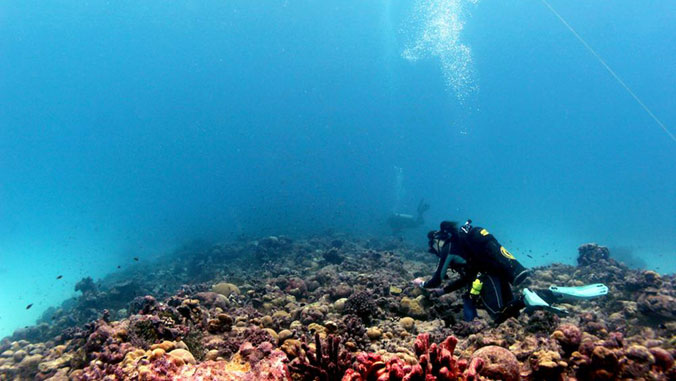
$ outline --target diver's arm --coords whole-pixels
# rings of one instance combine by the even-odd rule
[[[444,294],[453,292],[471,283],[477,276],[477,272],[471,271],[473,272],[460,272],[461,277],[453,281],[446,285],[443,289]]]
[[[434,274],[431,279],[422,283],[422,288],[434,288],[439,287],[442,281],[443,276],[445,275],[451,259],[451,255],[445,253],[440,259],[437,267]]]

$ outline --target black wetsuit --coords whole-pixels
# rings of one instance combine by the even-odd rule
[[[438,288],[446,276],[446,271],[449,266],[461,276],[443,287],[444,293],[449,293],[467,286],[467,291],[463,297],[465,304],[465,320],[472,320],[476,315],[476,306],[470,297],[469,291],[474,280],[478,279],[482,282],[482,286],[479,299],[482,304],[498,323],[517,314],[525,305],[521,298],[514,298],[510,285],[518,285],[528,276],[529,271],[514,258],[486,229],[465,225],[457,229],[457,234],[452,234],[450,241],[444,246],[445,250],[441,250],[439,263],[433,277],[422,285],[426,288]],[[462,260],[452,261],[459,256]]]

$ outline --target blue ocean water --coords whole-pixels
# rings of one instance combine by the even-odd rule
[[[73,295],[74,284],[84,276],[99,277],[135,265],[134,257],[147,262],[187,241],[279,234],[298,236],[334,231],[388,237],[387,216],[393,212],[413,213],[421,197],[431,205],[423,228],[405,233],[405,239],[425,245],[425,232],[443,219],[472,219],[489,230],[529,267],[554,262],[574,263],[578,245],[593,241],[608,246],[628,262],[663,272],[676,271],[676,143],[668,133],[676,133],[676,7],[673,2],[547,0],[664,124],[664,131],[542,1],[426,0],[399,2],[390,0],[317,2],[313,1],[7,1],[0,3],[0,337],[36,320],[45,309]]]

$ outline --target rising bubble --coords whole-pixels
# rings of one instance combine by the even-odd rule
[[[460,102],[464,103],[474,97],[478,90],[475,80],[476,75],[473,67],[470,47],[462,43],[460,39],[465,22],[467,5],[476,4],[479,0],[419,0],[416,4],[410,21],[404,34],[412,37],[402,53],[403,58],[413,62],[427,58],[435,58],[439,59],[442,72],[446,84]]]

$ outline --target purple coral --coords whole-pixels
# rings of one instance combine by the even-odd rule
[[[552,334],[552,338],[558,341],[558,342],[566,353],[569,354],[578,349],[581,343],[582,334],[579,328],[575,325],[566,323],[559,326]]]
[[[327,339],[326,343],[322,343],[319,333],[315,333],[315,348],[314,350],[304,343],[301,346],[303,350],[300,356],[296,357],[289,365],[289,369],[293,374],[298,375],[303,381],[312,381],[316,380],[325,381],[338,381],[342,379],[344,374],[350,366],[352,358],[348,352],[341,350],[340,339],[331,335]]]
[[[376,303],[373,300],[373,295],[367,291],[363,291],[352,294],[344,304],[344,313],[356,315],[367,323],[377,309]]]
[[[350,343],[350,345],[354,344],[355,348],[353,349],[365,349],[369,342],[366,336],[366,328],[360,318],[355,315],[350,315],[348,314],[343,317],[341,321],[340,330],[344,337],[344,341],[346,344]]]

